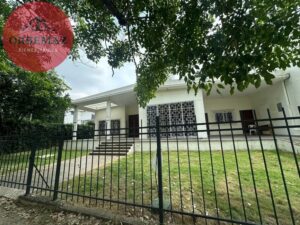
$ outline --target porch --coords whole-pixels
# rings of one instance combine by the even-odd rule
[[[183,124],[177,128],[192,138],[196,135],[191,130],[206,130],[206,132],[197,132],[197,138],[204,139],[210,136],[219,135],[214,131],[221,125],[223,130],[221,135],[231,135],[229,131],[231,125],[235,130],[234,135],[255,134],[272,134],[267,110],[273,118],[279,117],[283,117],[283,109],[285,109],[285,116],[290,117],[298,116],[291,108],[289,97],[285,89],[284,80],[288,77],[284,75],[275,78],[272,87],[264,84],[258,89],[251,87],[242,92],[236,91],[234,95],[230,95],[227,87],[220,93],[214,88],[209,96],[201,92],[196,96],[187,93],[183,82],[179,81],[173,81],[168,83],[159,89],[156,98],[152,99],[145,109],[139,107],[137,103],[135,91],[133,91],[134,85],[131,85],[95,95],[73,101],[75,106],[74,121],[74,135],[77,132],[78,109],[89,111],[95,113],[95,138],[106,135],[108,140],[114,135],[122,135],[127,138],[135,138],[146,139],[149,137],[143,134],[148,132],[146,126],[155,126],[155,115],[160,115],[161,124],[170,126]],[[274,125],[279,126],[284,125],[284,120],[275,120]],[[283,135],[289,134],[283,129],[279,129],[276,134]],[[292,135],[300,135],[300,129],[293,129]],[[175,136],[173,129],[173,134],[169,134],[170,139]],[[291,120],[292,125],[297,121]]]

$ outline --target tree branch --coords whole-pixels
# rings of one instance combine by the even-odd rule
[[[101,0],[101,1],[106,8],[111,12],[111,14],[117,18],[120,25],[122,26],[126,26],[128,21],[127,20],[124,15],[120,12],[111,0]]]

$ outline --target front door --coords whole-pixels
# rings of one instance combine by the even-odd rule
[[[137,115],[129,115],[129,137],[138,137],[139,135],[139,116]]]
[[[253,114],[254,110],[241,110],[240,113],[241,121],[244,134],[245,133],[249,133],[249,125],[251,125],[255,124],[254,118]]]

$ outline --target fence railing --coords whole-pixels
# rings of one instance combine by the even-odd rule
[[[254,119],[249,127],[242,126],[245,121],[231,121],[224,123],[172,124],[162,124],[158,116],[154,126],[140,126],[138,136],[130,137],[132,127],[120,128],[120,132],[101,131],[95,130],[92,139],[75,139],[76,132],[72,139],[64,137],[64,133],[44,139],[47,135],[38,132],[27,136],[19,137],[15,136],[0,138],[0,185],[25,189],[27,194],[44,195],[56,200],[70,201],[97,207],[101,206],[127,215],[157,220],[162,224],[172,223],[193,224],[229,223],[233,224],[297,224],[300,220],[300,136],[296,136],[300,126],[300,117],[290,117],[272,118],[268,110],[268,117],[264,119]]]

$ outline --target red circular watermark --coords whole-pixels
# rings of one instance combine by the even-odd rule
[[[44,72],[54,68],[64,61],[72,49],[73,43],[73,32],[71,24],[68,18],[62,10],[52,4],[45,2],[30,2],[22,5],[14,10],[6,21],[3,31],[3,45],[10,59],[17,65],[27,70],[34,72]]]

